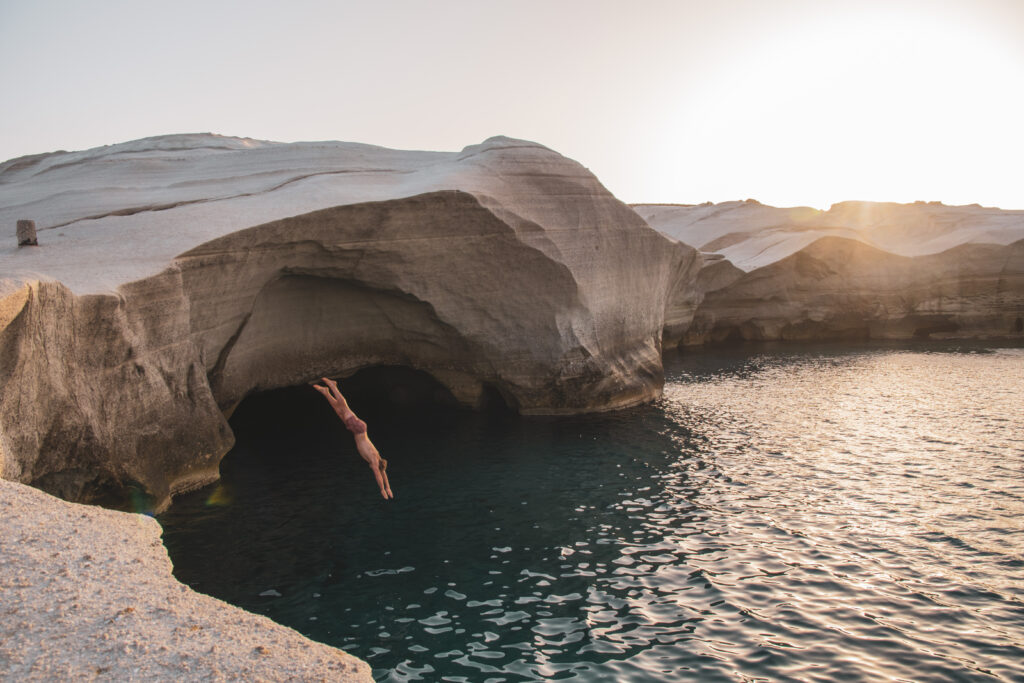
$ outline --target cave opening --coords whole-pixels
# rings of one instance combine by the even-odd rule
[[[461,409],[451,392],[427,372],[404,366],[389,366],[365,367],[349,377],[337,380],[339,387],[353,411],[370,425],[371,433],[402,424],[416,424],[425,420],[438,420]],[[254,393],[243,400],[228,420],[237,438],[273,438],[308,430],[323,430],[325,425],[341,425],[329,404],[309,384]]]
[[[518,414],[518,403],[513,396],[491,383],[485,383],[481,395],[478,407],[481,412],[493,415],[509,415]]]
[[[918,323],[914,330],[912,335],[915,340],[926,340],[930,339],[932,334],[949,333],[956,333],[959,329],[959,325],[955,322],[951,320],[942,318],[934,319],[923,316],[919,318],[915,316],[910,316],[907,320],[913,323]]]
[[[730,326],[724,330],[721,328],[716,328],[714,338],[718,345],[727,346],[736,346],[741,345],[747,341],[739,327],[734,326]]]
[[[148,512],[154,509],[157,499],[148,492],[144,486],[133,479],[115,476],[98,467],[71,468],[58,472],[51,472],[30,482],[29,485],[63,499],[126,512]]]
[[[486,382],[475,410],[462,406],[449,389],[427,372],[406,366],[383,365],[366,367],[348,377],[337,380],[339,388],[354,412],[367,423],[371,438],[384,457],[388,457],[387,448],[396,437],[412,434],[437,435],[474,414],[487,421],[494,419],[504,421],[518,416],[513,399],[495,385]],[[351,436],[326,400],[309,384],[253,393],[242,401],[228,420],[236,439],[236,444],[221,463],[222,478],[230,479],[231,471],[242,461],[256,456],[293,462],[300,453],[350,451],[358,460]]]
[[[453,473],[472,470],[482,453],[488,453],[509,434],[519,434],[524,422],[508,407],[497,386],[487,389],[479,411],[460,406],[450,391],[428,373],[405,366],[371,366],[337,382],[354,412],[367,422],[371,439],[391,465],[389,475],[397,500],[382,503],[374,478],[357,452],[352,437],[325,399],[308,384],[254,393],[242,401],[229,419],[237,443],[220,463],[220,480],[209,487],[180,495],[162,516],[168,548],[188,545],[195,553],[196,563],[175,559],[175,574],[187,584],[209,591],[206,565],[214,556],[225,576],[246,577],[236,586],[226,584],[220,597],[236,603],[269,587],[282,585],[317,570],[328,583],[345,574],[351,556],[365,554],[368,538],[357,530],[401,519],[453,484]],[[252,539],[224,552],[225,539]],[[209,533],[204,542],[193,538],[198,523]],[[273,548],[290,548],[291,552],[276,552]]]

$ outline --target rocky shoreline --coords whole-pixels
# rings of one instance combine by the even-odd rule
[[[0,662],[4,674],[19,680],[371,680],[367,664],[265,619],[192,591],[174,579],[157,523],[149,517],[69,503],[23,484],[75,501],[121,504],[133,493],[152,511],[165,508],[174,494],[212,482],[234,438],[226,418],[251,393],[306,383],[323,375],[348,376],[367,367],[397,366],[427,372],[465,407],[497,403],[524,414],[561,414],[609,410],[651,401],[662,392],[662,350],[737,341],[1024,337],[1024,213],[972,207],[846,203],[826,212],[751,204],[624,206],[581,165],[535,143],[498,137],[455,153],[409,152],[348,143],[277,143],[204,134],[153,138],[80,152],[39,155],[0,163],[0,224],[31,217],[0,250],[0,585],[5,595]]]
[[[855,240],[836,237],[824,237],[792,255],[773,264],[745,273],[728,285],[706,294],[680,341],[683,346],[696,346],[734,341],[788,341],[793,342],[940,339],[1024,340],[1024,239],[1009,245],[965,244],[939,254],[907,257],[887,253]]]
[[[0,676],[7,680],[32,681],[72,680],[135,681],[201,680],[206,681],[373,681],[368,664],[341,651],[311,640],[272,621],[189,589],[172,577],[170,560],[160,538],[160,525],[150,517],[66,502],[22,484],[0,480],[0,591],[4,596],[0,621]]]
[[[806,207],[777,208],[750,201],[701,205],[638,205],[634,207],[651,225],[668,236],[700,247],[701,270],[692,285],[691,315],[683,324],[665,327],[664,348],[680,346],[688,348],[732,342],[788,341],[793,342],[934,339],[1024,340],[1024,211],[1007,211],[977,206],[947,206],[937,203],[892,204],[845,201],[824,212]]]

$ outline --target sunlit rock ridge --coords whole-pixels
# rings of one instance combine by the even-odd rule
[[[700,248],[702,265],[694,290],[700,304],[689,322],[666,334],[666,345],[697,345],[733,340],[762,341],[789,340],[793,341],[934,338],[1024,339],[1024,211],[1009,211],[978,206],[947,206],[937,202],[908,204],[843,202],[824,212],[806,207],[776,208],[748,200],[720,204],[686,205],[635,205],[635,210],[660,232]]]
[[[378,365],[401,365],[429,372],[467,406],[499,397],[521,413],[552,414],[611,409],[650,400],[662,390],[661,338],[669,292],[684,288],[699,267],[697,252],[652,230],[581,165],[535,143],[499,137],[450,153],[393,150],[344,142],[280,143],[200,134],[156,137],[84,151],[27,156],[0,164],[0,222],[10,233],[0,251],[0,465],[4,478],[34,484],[73,500],[91,500],[131,485],[163,506],[172,494],[216,479],[219,460],[234,441],[225,417],[248,394]],[[13,228],[19,218],[36,221],[39,246],[17,247]],[[673,310],[686,309],[686,297],[677,293]]]

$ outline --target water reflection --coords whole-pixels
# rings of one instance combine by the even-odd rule
[[[368,413],[375,440],[392,463],[396,501],[380,501],[367,472],[314,396],[270,402],[275,420],[255,408],[237,448],[224,465],[225,506],[207,507],[208,491],[178,502],[162,520],[177,573],[186,582],[368,659],[382,680],[728,680],[757,678],[814,680],[904,678],[916,680],[1019,679],[1024,658],[1023,545],[1024,431],[1021,409],[1024,351],[1009,348],[986,354],[879,349],[854,352],[832,348],[800,353],[771,351],[685,358],[670,366],[665,398],[657,405],[609,415],[547,421],[446,413]]]

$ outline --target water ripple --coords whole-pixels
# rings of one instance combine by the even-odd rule
[[[408,416],[373,416],[399,497],[389,505],[376,500],[359,464],[337,461],[335,435],[284,434],[279,442],[244,438],[225,464],[224,485],[233,487],[232,505],[206,509],[201,494],[179,501],[161,521],[178,576],[204,590],[366,658],[384,681],[916,680],[1023,680],[1024,670],[1024,350],[884,349],[694,355],[670,366],[664,398],[656,405],[604,416],[551,420],[499,420],[465,414],[408,428]],[[302,457],[290,459],[285,480],[277,471],[284,446]]]

